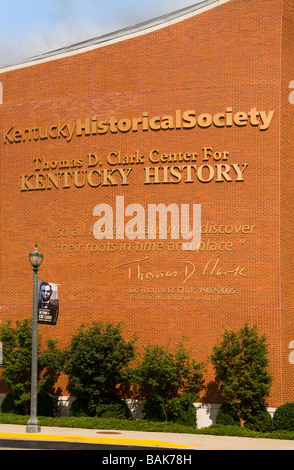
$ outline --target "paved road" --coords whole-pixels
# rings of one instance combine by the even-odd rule
[[[195,450],[294,450],[294,441],[288,440],[257,439],[251,438],[243,438],[224,436],[215,436],[195,434],[154,433],[150,432],[116,431],[89,429],[65,428],[57,428],[41,427],[41,432],[36,434],[30,434],[26,433],[26,426],[16,425],[0,425],[0,447],[13,446],[19,448],[31,446],[36,446],[45,449],[49,446],[61,449],[69,448],[71,446],[81,450],[94,449],[93,445],[102,450],[128,450],[135,449],[139,451],[143,449],[148,450],[153,450],[183,453]]]
[[[0,450],[8,449],[9,450],[90,450],[94,450],[114,452],[119,451],[147,451],[145,450],[151,451],[158,450],[158,447],[150,447],[135,445],[137,446],[95,443],[78,442],[74,442],[47,440],[22,439],[20,438],[15,439],[4,438],[0,438]],[[170,451],[170,448],[161,447],[159,452],[166,452]]]

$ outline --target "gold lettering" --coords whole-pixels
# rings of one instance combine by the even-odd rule
[[[181,176],[182,168],[183,167],[176,166],[172,166],[170,170],[170,174],[176,178],[176,180],[172,180],[170,177],[170,182],[176,184],[180,183],[182,179],[182,174]]]
[[[223,272],[221,267],[219,267],[220,259],[215,260],[217,261],[212,260],[208,261],[203,271],[203,275],[213,276],[214,275],[218,276],[232,274],[236,277],[239,275],[239,276],[243,277],[248,278],[248,276],[242,272],[247,268],[239,266],[238,265],[235,269],[224,271]],[[208,270],[211,269],[210,271]]]
[[[10,143],[13,143],[14,141],[11,137],[10,135],[9,135],[13,128],[13,126],[11,126],[7,131],[4,127],[4,143],[6,143],[6,141]]]
[[[103,179],[103,183],[102,186],[117,186],[118,184],[115,179],[114,179],[112,175],[117,170],[113,170],[103,169],[102,172]]]
[[[209,114],[205,113],[198,116],[197,121],[198,126],[201,127],[206,128],[211,126],[212,122],[212,116]]]
[[[64,138],[67,142],[71,142],[74,136],[85,136],[119,132],[123,133],[143,131],[143,132],[151,130],[156,131],[191,129],[197,125],[201,128],[208,128],[212,125],[218,128],[228,128],[233,126],[244,127],[250,123],[251,126],[257,126],[261,132],[268,129],[272,122],[275,111],[258,111],[256,107],[252,107],[248,112],[240,111],[233,113],[233,108],[229,107],[224,111],[214,113],[216,114],[204,113],[197,115],[195,110],[189,110],[183,111],[178,109],[171,115],[159,115],[149,116],[149,112],[143,112],[140,117],[126,118],[122,118],[118,120],[114,115],[105,120],[97,120],[97,116],[82,119],[78,118],[71,124],[65,123],[60,120],[54,125],[41,126],[37,125],[20,129],[14,129],[13,125],[4,129],[3,142],[12,144],[21,142],[42,141],[50,139]],[[215,155],[215,160],[220,159],[220,156]],[[191,161],[187,155],[185,161]]]
[[[31,184],[29,181],[32,177],[34,175],[22,175],[21,178],[21,191],[30,191],[35,189]]]
[[[217,113],[213,118],[213,122],[216,127],[225,127],[226,123],[225,122],[225,113]]]
[[[92,179],[93,174],[96,173],[100,178],[101,174],[100,171],[96,170],[92,170],[88,175],[88,184],[92,187],[99,187],[101,183],[102,182],[95,183],[95,185]]]
[[[274,115],[274,111],[269,111],[269,112],[267,115],[265,111],[260,111],[260,113],[259,113],[261,118],[262,124],[260,127],[260,130],[267,130],[269,127],[271,123],[272,119]]]
[[[42,161],[42,159],[38,158],[37,158],[33,160],[33,163],[35,163],[35,171],[40,171],[41,169],[40,164]]]
[[[128,179],[128,177],[132,170],[132,168],[126,169],[120,169],[122,168],[113,171],[118,171],[122,179],[122,181],[121,185],[127,185],[129,184]],[[127,173],[124,172],[127,171]]]
[[[160,130],[160,116],[156,116],[151,118],[150,117],[149,124],[150,128],[153,130]]]
[[[51,182],[52,182],[56,189],[59,189],[59,175],[58,173],[54,175],[52,173],[48,173],[47,176],[48,181],[47,182],[47,189],[51,189],[50,181]]]
[[[46,189],[46,184],[44,182],[45,178],[44,174],[39,173],[35,175],[35,181],[36,185],[35,190],[42,190]]]
[[[81,136],[84,130],[85,135],[90,135],[91,131],[91,124],[90,119],[85,119],[85,120],[83,123],[81,119],[77,119],[76,124],[76,132],[77,136]]]
[[[183,282],[183,284],[185,284],[195,272],[196,268],[194,264],[190,262],[186,261],[181,262],[184,263],[190,266],[190,271],[188,270],[188,266],[185,267],[185,278]]]
[[[222,182],[225,180],[229,182],[233,181],[232,180],[228,175],[228,174],[230,171],[230,166],[225,164],[221,165],[216,165],[217,171],[217,177],[216,182]]]
[[[196,125],[197,124],[196,115],[195,111],[191,110],[189,110],[183,113],[183,128],[186,129],[194,128]]]
[[[51,126],[49,131],[49,135],[51,139],[56,139],[57,137],[57,132],[52,134],[52,131],[57,131],[57,126]]]
[[[88,154],[88,167],[92,167],[96,166],[99,162],[98,158],[96,154]]]
[[[22,135],[21,131],[17,130],[15,130],[14,135],[14,142],[21,142],[22,139]]]
[[[209,165],[203,165],[197,168],[197,176],[200,182],[207,183],[211,181],[214,177],[214,168]],[[204,169],[208,169],[209,174],[207,178],[205,179],[203,175]]]
[[[77,188],[81,188],[85,186],[86,182],[86,171],[84,170],[82,171],[75,171],[73,172],[74,178],[74,184]],[[79,176],[80,172],[83,176],[82,182],[79,182]]]
[[[237,182],[242,182],[244,181],[243,176],[242,178],[243,173],[248,166],[248,164],[243,164],[243,169],[241,170],[240,171],[239,164],[232,164],[232,166],[235,171],[237,175],[236,183]]]
[[[145,172],[145,180],[144,184],[160,184],[159,177],[159,171],[160,167],[146,167],[144,168]],[[154,178],[154,181],[151,181],[150,178]],[[152,170],[154,170],[154,174],[152,174]]]

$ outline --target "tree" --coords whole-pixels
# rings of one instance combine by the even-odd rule
[[[10,405],[16,411],[24,409],[25,414],[29,414],[30,389],[31,385],[31,347],[32,329],[30,319],[25,320],[16,322],[16,327],[12,328],[12,322],[9,320],[4,324],[0,326],[0,340],[3,346],[3,354],[2,377],[3,382],[8,386],[10,395],[9,399]]]
[[[58,380],[63,371],[65,358],[65,352],[59,349],[57,345],[57,340],[47,339],[47,348],[39,354],[38,366],[39,370],[38,401],[38,414],[42,416],[52,416],[57,415],[58,409],[58,396],[60,396],[62,392],[60,388],[56,386]]]
[[[167,348],[157,345],[149,345],[144,348],[145,350],[141,361],[137,366],[134,372],[135,382],[138,388],[139,393],[147,402],[144,410],[149,410],[149,418],[152,410],[163,413],[165,421],[169,421],[171,407],[175,398],[189,394],[191,403],[196,400],[203,386],[203,364],[197,364],[195,360],[190,358],[189,355],[182,345],[178,346],[173,354]]]
[[[71,341],[66,353],[67,357],[66,361],[65,370],[69,378],[68,391],[72,393],[76,398],[81,410],[90,415],[99,415],[101,412],[101,405],[106,402],[115,402],[120,400],[119,390],[118,385],[125,381],[125,370],[134,356],[134,345],[135,339],[129,341],[125,341],[122,336],[121,324],[114,325],[98,323],[94,322],[92,326],[87,329],[83,324],[72,337]]]
[[[17,321],[14,328],[10,319],[0,327],[0,340],[3,345],[3,354],[2,377],[3,382],[8,386],[9,390],[5,400],[2,405],[8,411],[14,411],[21,414],[29,414],[31,382],[31,363],[32,341],[32,320],[27,318],[21,321]],[[54,385],[58,378],[62,370],[63,360],[63,354],[57,347],[57,341],[47,340],[47,350],[40,351],[41,339],[39,335],[38,340],[38,387],[47,402],[49,395],[54,396],[58,395],[59,390],[54,390]],[[44,408],[44,399],[41,407]]]
[[[268,371],[269,362],[268,357],[268,349],[265,336],[258,337],[258,331],[256,326],[251,328],[247,324],[238,331],[225,330],[222,340],[219,344],[213,347],[213,352],[211,360],[216,372],[216,378],[220,383],[221,388],[225,401],[236,409],[241,427],[244,427],[246,422],[253,412],[256,412],[266,407],[266,397],[268,397],[272,380],[271,374]]]

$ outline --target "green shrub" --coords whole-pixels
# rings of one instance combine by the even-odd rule
[[[251,329],[248,324],[236,332],[231,330],[226,330],[220,343],[213,347],[213,353],[211,357],[211,361],[215,369],[217,382],[219,382],[222,394],[226,402],[232,404],[237,411],[241,426],[244,427],[255,410],[264,409],[266,406],[266,399],[269,395],[272,377],[269,371],[268,346],[264,335],[260,337],[256,326]]]
[[[0,340],[3,344],[3,356],[4,360],[1,369],[2,380],[10,390],[4,404],[4,410],[12,406],[11,410],[15,410],[22,414],[28,414],[29,410],[31,382],[31,346],[32,328],[30,319],[26,319],[22,321],[17,321],[14,328],[11,320],[7,320],[5,324],[0,325]]]
[[[98,416],[102,418],[128,419],[129,418],[131,414],[129,409],[126,403],[122,400],[117,400],[119,401],[112,401],[101,403],[100,407],[98,410]]]
[[[169,419],[169,421],[196,427],[196,411],[193,405],[194,399],[194,394],[186,394],[178,397],[172,398],[167,404],[166,409]]]
[[[294,431],[294,403],[287,403],[283,405],[282,405],[275,410],[273,418],[273,428],[277,430],[283,430]]]
[[[273,426],[272,422],[272,418],[270,414],[267,410],[259,410],[258,412],[254,413],[251,415],[246,423],[246,428],[259,432],[263,433],[272,431],[272,426]]]
[[[37,401],[37,411],[39,416],[52,417],[53,417],[57,416],[58,412],[58,397],[55,396],[47,392],[38,392]]]
[[[144,406],[144,414],[143,419],[156,422],[161,422],[166,421],[166,416],[168,419],[168,421],[185,425],[189,426],[196,427],[196,411],[193,405],[194,399],[194,394],[185,394],[180,396],[172,398],[166,403],[165,408],[166,415],[164,414],[163,409],[163,400],[157,399],[147,400]]]
[[[216,424],[235,426],[240,426],[240,421],[238,417],[237,411],[232,405],[227,403],[223,403],[220,407],[217,413],[216,420]]]
[[[261,409],[252,411],[246,422],[245,427],[252,430],[263,433],[266,432],[270,432],[272,429],[272,418],[269,412],[266,409],[262,408]],[[229,426],[240,426],[240,422],[238,417],[237,408],[230,404],[224,402],[219,409],[216,419],[216,424],[224,425]]]
[[[126,376],[126,370],[134,356],[134,344],[135,340],[125,341],[122,336],[121,324],[115,325],[98,323],[94,322],[91,327],[87,328],[82,325],[72,337],[71,342],[66,352],[65,373],[68,375],[69,381],[68,391],[74,396],[78,398],[74,406],[73,412],[83,414],[90,416],[99,416],[101,412],[101,407],[109,399],[111,403],[119,401],[120,395],[120,391],[119,387],[127,381]]]
[[[39,392],[37,396],[37,412],[39,416],[55,417],[58,413],[58,398],[50,393],[44,392]],[[25,415],[29,413],[29,408],[27,409],[23,401],[17,396],[13,392],[8,392],[5,397],[1,405],[1,413],[10,413],[20,415]]]
[[[21,321],[17,321],[14,328],[10,320],[0,326],[0,340],[3,344],[3,354],[4,360],[1,369],[2,380],[7,385],[9,392],[3,402],[1,408],[3,412],[23,414],[29,415],[30,403],[31,377],[31,353],[32,323],[30,319],[25,319]],[[40,337],[38,337],[38,388],[41,392],[38,396],[38,406],[44,414],[52,413],[51,416],[55,416],[57,409],[57,397],[61,391],[55,387],[62,370],[63,364],[63,353],[57,348],[57,341],[48,339],[45,350],[41,351],[40,344]]]
[[[57,416],[58,412],[58,397],[46,392],[40,392],[37,396],[37,412],[39,416],[53,417]],[[27,409],[24,404],[24,402],[11,392],[8,392],[5,397],[1,405],[1,413],[10,413],[20,415],[25,415],[29,413],[29,408]]]
[[[69,411],[69,417],[78,417],[80,418],[89,416],[88,409],[87,405],[86,404],[83,399],[77,398],[76,398],[74,402],[72,404]]]
[[[19,401],[19,399],[18,395],[13,393],[14,392],[8,392],[2,402],[1,407],[1,412],[7,414],[5,413],[10,413],[18,415],[25,415],[27,410],[24,403],[21,401]]]
[[[165,416],[163,412],[163,404],[162,400],[154,398],[152,399],[146,400],[145,405],[144,403],[143,418],[145,420],[157,422],[161,422],[165,421]]]
[[[96,403],[96,416],[100,418],[108,418],[125,419],[129,419],[131,413],[126,403],[123,400],[117,399],[115,400],[104,400]],[[69,414],[70,417],[89,417],[93,416],[83,401],[78,398],[73,403],[70,409]]]
[[[164,420],[169,421],[172,415],[179,416],[180,413],[175,408],[183,407],[184,399],[180,399],[181,396],[188,395],[191,404],[191,395],[195,402],[204,384],[203,375],[204,369],[204,365],[195,361],[184,348],[181,343],[175,350],[175,352],[170,352],[167,347],[156,345],[149,345],[144,347],[145,351],[140,362],[133,371],[133,385],[138,391],[138,395],[146,400],[144,419],[160,421]],[[183,400],[182,402],[172,401],[178,399]]]

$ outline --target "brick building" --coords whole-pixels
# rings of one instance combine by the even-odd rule
[[[189,338],[187,346],[197,361],[206,360],[225,328],[238,329],[247,322],[257,325],[260,333],[267,336],[270,354],[270,368],[274,377],[269,404],[273,407],[294,399],[293,258],[292,230],[293,226],[291,160],[293,152],[292,131],[294,124],[293,27],[294,9],[292,0],[205,0],[200,3],[151,21],[0,69],[1,261],[1,321],[21,319],[31,315],[32,271],[27,257],[37,241],[44,258],[38,278],[58,285],[60,311],[56,326],[38,325],[42,338],[55,338],[64,347],[81,323],[90,324],[94,321],[123,322],[123,334],[128,338],[137,333],[139,347],[150,343],[174,346],[185,336]],[[217,403],[219,399],[213,393],[214,370],[208,365],[205,381],[210,392],[203,401]],[[153,219],[150,212],[161,203],[160,220]],[[201,228],[201,244],[195,248],[199,240],[193,226]],[[172,210],[164,233],[165,210]],[[201,209],[201,223],[197,218]]]

